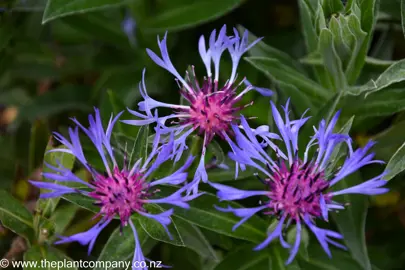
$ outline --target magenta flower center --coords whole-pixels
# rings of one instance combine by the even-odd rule
[[[236,106],[236,103],[241,100],[236,94],[236,89],[231,87],[233,85],[227,85],[221,89],[217,90],[217,83],[212,83],[209,79],[205,81],[199,92],[195,90],[193,95],[183,89],[182,92],[183,97],[190,102],[190,109],[180,110],[180,114],[188,116],[183,118],[182,119],[181,124],[192,124],[195,128],[199,128],[199,132],[207,135],[207,143],[217,134],[223,138],[223,132],[229,132],[230,128],[230,125],[234,120],[240,118],[236,113],[252,103],[245,106]]]
[[[95,205],[101,206],[100,214],[107,216],[108,218],[112,218],[116,213],[120,218],[122,222],[125,226],[132,213],[139,210],[143,210],[143,204],[145,199],[151,195],[148,191],[148,184],[144,182],[143,175],[138,172],[136,172],[129,176],[129,172],[125,170],[120,171],[118,168],[115,168],[111,177],[99,175],[93,183],[95,186],[95,190],[89,193],[89,196],[96,199]]]
[[[270,200],[269,207],[273,209],[273,213],[281,214],[280,213],[288,214],[292,219],[299,220],[305,213],[314,216],[321,216],[320,197],[323,195],[326,203],[330,201],[330,195],[326,194],[322,194],[329,186],[329,184],[324,178],[324,172],[315,172],[315,168],[298,160],[288,169],[284,163],[282,163],[278,172],[273,175],[274,180],[269,180],[270,188],[270,192],[269,196]]]

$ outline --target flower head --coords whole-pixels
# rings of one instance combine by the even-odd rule
[[[186,138],[195,131],[203,135],[204,139],[201,159],[195,175],[193,190],[196,191],[200,180],[207,182],[207,176],[204,159],[207,144],[216,136],[230,142],[233,135],[231,125],[239,122],[240,111],[254,102],[239,104],[245,94],[251,90],[255,90],[269,97],[272,93],[269,89],[255,87],[245,78],[236,83],[237,69],[240,59],[244,53],[257,43],[259,39],[248,45],[248,35],[247,30],[241,37],[235,28],[233,36],[227,36],[225,25],[217,34],[216,30],[212,31],[208,41],[208,48],[204,36],[200,37],[198,46],[199,52],[206,69],[207,75],[200,83],[193,69],[183,78],[175,68],[170,59],[167,48],[167,34],[163,39],[158,41],[161,57],[148,48],[147,52],[154,62],[172,74],[179,83],[180,93],[189,105],[179,105],[163,103],[153,99],[147,95],[144,77],[145,71],[139,88],[144,100],[139,103],[139,110],[146,114],[129,110],[141,120],[126,120],[122,122],[134,125],[143,125],[156,122],[161,125],[164,133],[172,133],[176,135],[173,146],[173,154],[177,161],[187,147]],[[219,86],[220,62],[221,56],[226,50],[230,53],[233,65],[231,75],[223,86]],[[158,117],[157,110],[151,111],[158,107],[165,107],[173,109],[173,113],[167,116]],[[167,119],[177,119],[177,121],[170,121],[171,126],[166,126]],[[242,92],[237,90],[243,86]]]
[[[245,119],[241,119],[244,135],[239,128],[234,126],[237,144],[233,146],[233,151],[229,156],[242,165],[254,166],[265,177],[257,176],[263,182],[263,190],[253,191],[245,191],[219,184],[212,184],[218,191],[218,195],[221,200],[237,200],[255,196],[264,196],[265,200],[259,207],[242,209],[216,207],[221,211],[232,212],[239,217],[244,218],[233,228],[235,229],[253,215],[261,211],[266,215],[275,215],[279,220],[277,227],[270,233],[265,241],[257,246],[255,250],[264,249],[274,238],[279,238],[283,247],[291,249],[287,264],[293,260],[299,249],[302,223],[306,225],[314,234],[327,254],[331,256],[328,243],[340,248],[346,248],[334,240],[344,238],[339,233],[315,226],[315,219],[322,219],[328,222],[328,212],[339,209],[344,209],[346,205],[333,201],[337,195],[353,193],[369,195],[383,194],[389,190],[383,187],[387,181],[382,180],[383,174],[358,185],[341,190],[335,191],[329,189],[341,180],[364,166],[373,163],[383,163],[373,159],[374,155],[366,153],[374,143],[370,142],[363,148],[353,151],[350,136],[333,132],[340,113],[335,114],[329,124],[322,120],[308,144],[302,158],[298,156],[298,136],[300,128],[309,118],[303,118],[296,120],[289,120],[288,101],[284,109],[284,119],[273,103],[271,104],[274,121],[281,135],[270,133],[268,127],[250,128]],[[342,144],[347,146],[348,154],[341,167],[336,169],[332,156],[336,154]],[[292,224],[296,224],[296,235],[295,242],[292,247],[283,238],[283,231]],[[273,160],[263,147],[270,146],[276,153],[278,160]],[[273,139],[283,140],[285,146],[283,151],[272,142]],[[310,153],[317,146],[317,152],[309,159]]]
[[[187,175],[186,171],[194,158],[189,158],[184,165],[172,174],[157,180],[149,181],[148,177],[163,163],[169,159],[172,141],[166,145],[158,148],[159,129],[157,129],[156,139],[151,152],[145,160],[139,159],[133,164],[129,164],[128,159],[125,152],[123,166],[119,166],[114,155],[114,149],[110,142],[114,124],[121,114],[111,119],[106,129],[103,128],[99,111],[95,108],[95,114],[89,116],[89,128],[86,128],[73,118],[76,128],[69,128],[69,140],[57,132],[54,137],[67,148],[52,149],[51,152],[64,152],[75,156],[93,177],[89,183],[76,176],[72,171],[65,168],[60,164],[56,167],[46,164],[53,172],[42,173],[44,177],[54,181],[55,183],[30,181],[35,187],[51,190],[50,192],[41,194],[41,198],[50,198],[69,193],[79,193],[94,200],[94,205],[101,207],[96,217],[102,216],[100,220],[91,230],[63,238],[55,243],[64,243],[76,241],[84,245],[89,245],[89,254],[92,249],[98,235],[114,218],[119,218],[122,226],[130,225],[134,233],[136,246],[134,260],[144,259],[135,228],[130,216],[135,213],[158,221],[165,229],[170,236],[167,226],[171,223],[170,217],[173,212],[173,208],[159,214],[150,214],[144,206],[150,203],[157,204],[168,204],[188,209],[188,201],[200,195],[200,194],[182,196],[188,186],[181,188],[170,196],[162,198],[156,198],[155,194],[159,193],[158,185],[164,184],[175,185],[181,184],[186,181]],[[79,138],[79,129],[84,132],[91,141],[98,152],[104,164],[105,171],[97,171],[86,159]],[[60,184],[63,182],[75,182],[81,184],[81,188],[75,188]]]

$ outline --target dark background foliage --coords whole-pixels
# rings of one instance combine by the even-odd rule
[[[363,88],[370,79],[374,80],[390,66],[405,58],[405,42],[402,30],[401,12],[402,0],[361,1],[273,0],[73,0],[28,0],[8,1],[0,0],[3,10],[0,16],[0,186],[0,213],[4,227],[0,226],[0,255],[9,258],[38,259],[39,253],[37,249],[46,247],[46,253],[58,258],[68,256],[73,259],[129,259],[133,250],[130,242],[117,240],[116,223],[102,234],[90,258],[86,256],[87,249],[76,243],[55,247],[43,244],[53,242],[55,232],[68,235],[85,230],[92,225],[91,212],[62,199],[51,214],[37,212],[38,208],[44,210],[37,198],[39,192],[27,183],[27,179],[40,179],[45,148],[56,146],[50,138],[52,131],[65,132],[73,116],[85,121],[93,106],[98,107],[106,118],[111,114],[129,108],[135,109],[140,97],[137,86],[141,78],[142,69],[146,68],[147,88],[150,95],[164,101],[177,103],[179,99],[178,88],[172,76],[154,64],[147,56],[145,48],[157,49],[156,35],[163,36],[168,29],[168,45],[171,58],[179,73],[193,64],[200,79],[205,72],[198,53],[197,44],[199,36],[224,25],[247,28],[253,35],[265,37],[241,62],[238,73],[258,85],[271,88],[278,93],[274,98],[281,105],[290,96],[296,118],[309,108],[315,124],[335,109],[342,109],[341,127],[355,115],[350,133],[356,145],[361,146],[370,138],[379,141],[374,150],[378,159],[396,165],[393,176],[403,169],[401,150],[391,159],[404,142],[405,106],[404,69],[400,67],[394,70],[388,84],[378,88]],[[265,253],[254,253],[248,239],[251,234],[227,235],[196,222],[189,223],[179,217],[175,220],[184,243],[173,245],[159,241],[144,232],[143,249],[150,259],[161,260],[177,269],[372,269],[405,269],[405,205],[403,175],[399,174],[389,184],[391,192],[385,195],[369,198],[347,198],[351,204],[346,212],[335,218],[336,226],[345,236],[349,252],[333,251],[333,259],[329,260],[312,237],[300,253],[299,260],[288,267],[284,266],[286,251],[276,246]],[[333,30],[332,21],[348,14],[338,3],[359,4],[361,28],[367,40],[363,54],[351,47],[353,61],[359,61],[359,66],[341,78],[341,70],[348,71],[349,61],[340,50],[348,36],[335,37],[334,45],[328,44],[328,33],[320,34],[315,40],[326,46],[311,50],[308,35],[311,24],[305,21],[305,7],[312,11],[312,23],[322,28],[317,10],[318,1],[323,8],[324,27]],[[248,116],[260,116],[253,120],[254,125],[271,124],[268,100],[252,92],[247,99],[254,99],[256,104],[244,113]],[[12,218],[5,220],[3,209],[6,204],[16,205],[14,210],[20,218],[35,216],[32,232]],[[382,171],[381,165],[363,171],[347,180],[349,184],[367,179]],[[227,78],[231,71],[231,62],[229,58],[221,62],[221,78]],[[130,137],[136,137],[138,129],[121,125],[120,132]],[[230,181],[233,177],[213,171],[209,176],[218,181]],[[123,23],[132,17],[137,25],[130,31],[124,31]],[[254,187],[254,182],[245,180],[234,184],[240,187]],[[362,34],[350,24],[359,45]],[[303,129],[303,137],[308,137],[312,128]],[[327,48],[335,48],[327,53]]]

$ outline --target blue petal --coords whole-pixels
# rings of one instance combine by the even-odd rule
[[[215,208],[220,211],[225,212],[229,212],[233,213],[237,216],[242,218],[238,223],[234,225],[232,229],[233,231],[235,230],[241,225],[245,222],[255,214],[260,211],[268,207],[267,205],[251,208],[245,208],[237,209],[233,208],[230,206],[228,206],[228,208],[217,207],[219,206],[214,205]]]
[[[67,237],[61,236],[62,239],[54,243],[55,244],[60,244],[67,243],[75,241],[79,242],[82,245],[89,245],[88,252],[89,255],[100,232],[108,225],[111,220],[107,220],[107,221],[102,220],[99,222],[89,230],[85,232],[80,233]]]
[[[339,171],[336,175],[335,178],[330,181],[330,185],[332,186],[345,177],[356,171],[362,167],[369,164],[374,163],[384,163],[384,162],[377,160],[373,160],[374,154],[370,154],[366,155],[369,149],[375,144],[373,141],[369,141],[364,148],[360,148],[353,152],[345,161],[343,165]]]
[[[170,209],[166,211],[158,214],[151,214],[139,211],[137,212],[141,215],[150,218],[154,219],[160,223],[164,228],[168,235],[170,239],[174,239],[173,238],[169,231],[167,227],[171,222],[171,216],[173,213],[173,209]]]
[[[254,248],[255,251],[260,250],[268,246],[272,240],[281,235],[282,233],[283,224],[286,217],[286,215],[283,215],[279,221],[278,224],[274,230],[268,236],[265,241],[260,244]]]
[[[167,34],[166,32],[164,37],[160,42],[158,36],[158,43],[162,58],[159,58],[154,52],[147,48],[147,52],[150,57],[156,64],[165,69],[175,76],[183,85],[187,90],[191,92],[193,91],[183,78],[182,78],[173,65],[169,57],[166,43],[167,41]]]
[[[335,196],[345,194],[352,194],[377,195],[382,194],[387,192],[390,190],[387,188],[382,188],[387,184],[387,180],[382,180],[382,177],[386,174],[384,173],[374,178],[362,183],[355,186],[351,187],[338,191],[332,192],[331,195]]]
[[[320,228],[315,226],[310,219],[308,215],[304,216],[304,221],[308,227],[309,227],[316,237],[324,250],[329,257],[331,257],[331,253],[329,248],[328,243],[332,244],[340,248],[345,249],[345,247],[331,239],[330,238],[340,239],[344,239],[342,235],[336,232]]]
[[[264,195],[268,195],[270,193],[267,191],[247,191],[238,189],[228,186],[220,184],[208,182],[213,187],[218,190],[217,195],[220,200],[238,200],[243,199],[248,197]]]
[[[30,183],[38,188],[51,190],[54,192],[45,193],[41,193],[40,198],[51,198],[60,196],[64,194],[71,193],[76,193],[77,191],[76,189],[53,183],[44,182],[34,181],[29,180]]]
[[[134,235],[135,243],[135,247],[134,254],[132,262],[132,266],[136,265],[135,264],[135,261],[139,266],[139,262],[144,262],[146,258],[144,256],[141,247],[136,229],[131,219],[129,219],[129,225],[130,225]],[[148,268],[146,267],[144,268],[133,268],[131,269],[142,270],[147,270]]]
[[[189,189],[189,186],[185,185],[187,186],[185,186],[181,188],[171,195],[167,197],[158,199],[151,199],[145,200],[145,202],[150,203],[155,203],[159,204],[159,203],[175,205],[176,206],[188,209],[189,208],[189,204],[187,202],[201,195],[202,195],[202,193],[189,195],[189,194],[182,196],[182,193]]]
[[[267,88],[265,88],[254,86],[246,79],[244,81],[245,85],[251,87],[251,88],[259,93],[264,96],[269,97],[267,96],[271,96],[275,93],[273,91]]]
[[[286,265],[290,264],[294,259],[296,255],[298,252],[300,244],[301,238],[301,225],[300,221],[297,221],[296,226],[296,232],[295,241],[294,245],[290,251],[290,255],[287,261],[286,260]]]

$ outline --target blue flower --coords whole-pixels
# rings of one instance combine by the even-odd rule
[[[124,19],[121,24],[122,31],[126,34],[130,43],[130,44],[134,46],[136,43],[136,38],[135,34],[136,28],[137,25],[135,20],[131,15],[129,11],[127,11],[127,13]]]
[[[283,107],[284,119],[273,103],[271,105],[274,120],[280,135],[269,132],[269,127],[263,126],[253,130],[242,116],[241,121],[244,133],[237,126],[233,125],[237,144],[232,147],[231,158],[240,164],[242,169],[247,165],[255,168],[264,175],[263,179],[258,175],[264,186],[263,190],[251,191],[242,190],[220,184],[210,183],[218,190],[217,195],[220,200],[234,201],[254,196],[261,196],[266,198],[260,206],[252,208],[235,209],[231,207],[217,209],[224,212],[231,212],[243,219],[234,226],[234,230],[244,222],[255,214],[263,211],[263,214],[274,215],[279,219],[278,225],[255,250],[264,249],[274,238],[279,238],[283,248],[290,248],[290,255],[286,263],[291,263],[298,251],[300,244],[302,224],[305,224],[312,231],[327,254],[331,256],[329,244],[345,249],[343,245],[339,243],[334,239],[343,239],[342,235],[333,231],[317,227],[315,223],[316,218],[328,221],[328,211],[345,209],[345,205],[333,200],[335,196],[346,194],[354,194],[375,195],[385,193],[388,189],[383,187],[386,183],[382,174],[360,184],[337,191],[329,190],[333,185],[364,166],[373,163],[384,163],[374,159],[374,153],[367,153],[374,143],[370,141],[365,147],[353,150],[350,135],[334,133],[334,129],[339,116],[339,112],[335,114],[331,121],[327,125],[326,120],[322,120],[308,144],[302,157],[298,156],[298,138],[300,128],[305,124],[309,117],[293,120],[289,119],[289,102]],[[347,147],[348,153],[341,167],[336,168],[331,157],[337,154],[338,148],[343,145]],[[292,246],[283,239],[283,233],[293,222],[296,227],[296,234],[295,241]],[[265,149],[267,145],[277,154],[278,160],[273,160]],[[274,140],[284,141],[284,151],[274,144]],[[309,158],[311,152],[316,152]],[[316,151],[312,151],[316,147]]]
[[[208,182],[205,164],[206,147],[216,135],[231,144],[233,135],[231,125],[239,122],[239,112],[247,106],[252,105],[253,101],[244,105],[237,105],[245,94],[251,90],[255,90],[268,97],[273,93],[268,89],[255,87],[244,77],[240,82],[236,82],[238,65],[242,55],[257,43],[260,38],[248,45],[248,34],[246,30],[241,38],[235,28],[233,36],[227,36],[225,25],[217,34],[216,30],[212,31],[208,41],[207,49],[205,37],[201,36],[198,45],[198,49],[207,74],[201,83],[197,80],[193,68],[191,73],[187,73],[184,79],[171,63],[167,47],[167,33],[158,43],[161,57],[147,48],[147,53],[156,64],[170,72],[179,84],[180,93],[188,105],[167,104],[153,99],[148,96],[144,79],[145,71],[143,73],[142,81],[139,86],[141,94],[144,100],[138,104],[140,113],[136,111],[128,110],[140,120],[126,120],[122,122],[133,125],[144,125],[157,122],[162,128],[162,133],[170,133],[175,135],[173,146],[173,155],[176,161],[180,159],[183,152],[188,148],[186,141],[187,137],[196,131],[204,137],[200,161],[193,180],[192,191],[197,193],[199,181]],[[230,77],[223,86],[219,86],[220,62],[222,56],[225,51],[229,51],[232,61],[232,72]],[[165,107],[173,110],[172,114],[158,118],[157,107]],[[170,122],[171,126],[166,126],[168,119],[178,119]],[[245,85],[244,89],[237,94],[237,89]],[[167,143],[163,139],[161,143]]]
[[[171,223],[170,217],[173,212],[173,208],[159,214],[152,214],[147,212],[145,205],[150,203],[155,204],[167,204],[184,208],[189,208],[188,202],[201,194],[183,195],[188,188],[187,184],[168,197],[158,198],[153,198],[155,194],[159,192],[158,185],[176,185],[184,183],[187,177],[186,170],[194,160],[190,156],[184,165],[172,174],[149,182],[148,177],[153,172],[163,163],[170,159],[173,143],[172,139],[167,145],[159,147],[157,143],[160,137],[159,128],[156,128],[156,139],[151,152],[145,160],[139,159],[134,164],[130,164],[125,153],[123,166],[120,168],[114,155],[114,149],[111,143],[112,128],[122,113],[110,118],[107,128],[103,128],[99,110],[95,108],[95,115],[89,115],[89,128],[86,128],[75,119],[72,119],[76,126],[69,129],[69,138],[65,138],[60,133],[55,133],[55,138],[67,148],[52,149],[50,152],[64,152],[75,156],[93,177],[89,183],[76,176],[72,171],[67,169],[60,164],[56,167],[46,164],[53,172],[43,173],[43,176],[54,181],[54,183],[47,182],[29,181],[36,187],[50,190],[50,192],[41,194],[41,198],[51,198],[70,193],[80,193],[94,200],[94,204],[101,208],[96,217],[101,216],[100,221],[90,230],[67,237],[62,237],[56,244],[76,241],[84,245],[89,245],[88,252],[90,253],[100,232],[117,216],[121,221],[121,227],[129,224],[133,231],[136,245],[134,260],[141,261],[145,259],[142,253],[135,227],[130,218],[132,214],[136,213],[143,216],[154,219],[162,225],[170,236],[167,226]],[[105,172],[99,172],[87,161],[79,137],[79,128],[89,138],[98,152],[104,164]],[[80,183],[83,188],[75,188],[63,185],[63,182],[71,182]]]

